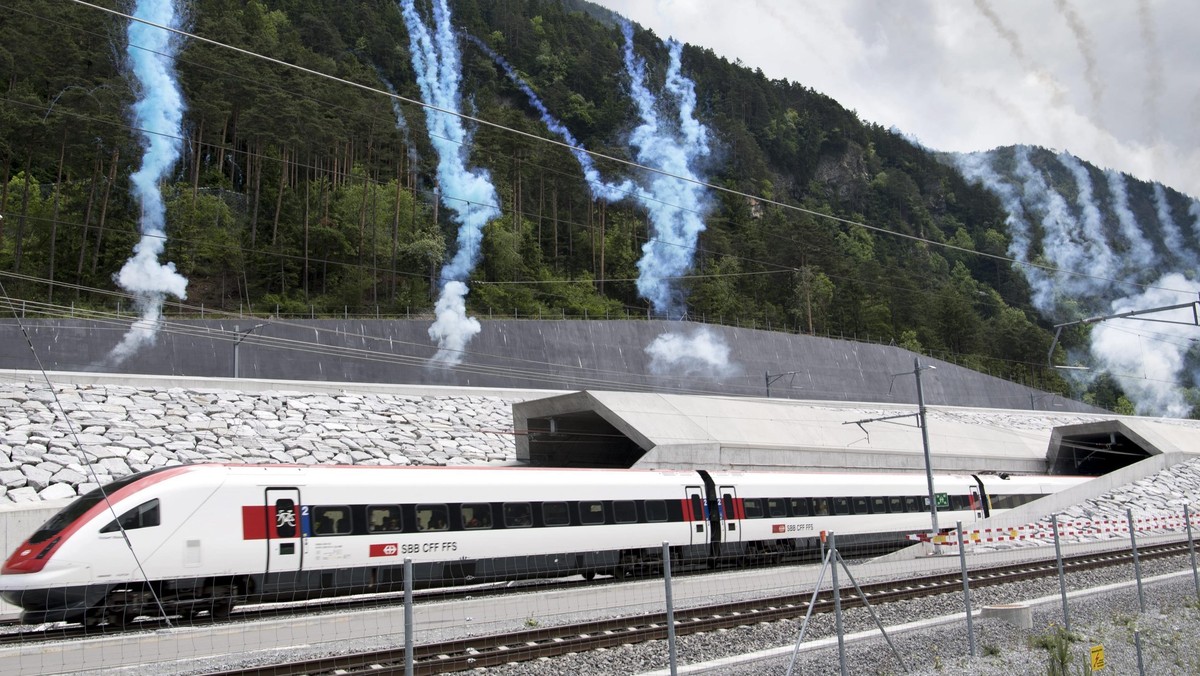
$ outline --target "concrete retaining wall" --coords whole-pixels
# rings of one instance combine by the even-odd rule
[[[430,368],[427,361],[434,353],[426,320],[326,320],[269,322],[247,334],[238,333],[264,322],[258,318],[168,321],[154,343],[118,365],[107,357],[126,329],[126,325],[82,320],[24,320],[29,337],[46,370],[218,377],[233,377],[235,343],[241,377],[276,380],[300,380],[574,390],[624,390],[765,396],[765,375],[794,372],[771,383],[771,397],[822,400],[909,403],[916,401],[914,378],[893,378],[892,374],[912,372],[914,353],[895,347],[740,328],[660,321],[482,320],[482,331],[470,344],[462,367],[455,369]],[[926,403],[976,407],[1098,412],[1096,408],[936,360],[922,358],[922,363],[938,367],[923,380]],[[729,347],[729,368],[719,372],[687,359],[658,374],[647,348],[664,333],[692,337],[704,330]],[[38,367],[15,320],[0,321],[0,369],[34,369]]]

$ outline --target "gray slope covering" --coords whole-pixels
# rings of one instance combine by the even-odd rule
[[[485,320],[458,369],[430,368],[428,361],[436,349],[428,338],[429,319],[404,320],[335,320],[269,321],[237,346],[241,378],[369,383],[397,383],[516,388],[617,390],[760,396],[766,395],[765,373],[773,375],[770,394],[776,398],[916,404],[914,378],[894,375],[912,373],[914,353],[899,347],[763,330],[665,321]],[[0,366],[33,370],[136,373],[178,376],[227,377],[232,376],[235,330],[255,325],[246,319],[170,321],[154,343],[115,367],[104,359],[118,337],[107,323],[82,320],[25,320],[24,325],[41,362],[35,362],[17,323],[0,321]],[[1100,413],[1100,409],[937,359],[919,358],[937,370],[924,372],[922,382],[927,404]],[[664,362],[650,347],[663,336],[680,336],[686,341],[709,335],[729,348],[725,363],[719,366],[683,351],[674,362]]]

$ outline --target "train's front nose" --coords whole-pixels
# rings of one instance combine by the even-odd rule
[[[62,540],[59,536],[46,541],[35,543],[26,542],[17,548],[0,569],[0,599],[22,609],[22,623],[35,624],[58,621],[79,621],[86,610],[105,594],[105,586],[91,584],[91,566],[77,563],[68,564],[53,557]]]

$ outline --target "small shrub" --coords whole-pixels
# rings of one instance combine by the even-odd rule
[[[1071,644],[1080,641],[1081,637],[1053,624],[1047,634],[1031,637],[1030,642],[1031,646],[1045,649],[1048,653],[1046,672],[1047,676],[1068,676],[1072,674],[1071,665],[1074,659],[1071,649]],[[1077,672],[1086,676],[1091,674],[1090,663],[1085,661]]]

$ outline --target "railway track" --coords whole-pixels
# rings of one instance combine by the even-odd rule
[[[210,623],[249,622],[294,616],[300,613],[313,614],[394,606],[402,603],[403,592],[393,592],[324,598],[293,602],[250,604],[235,607],[229,617],[215,618],[205,613],[186,619],[188,625]],[[24,643],[66,640],[169,628],[182,622],[177,615],[169,618],[144,618],[124,624],[102,624],[89,626],[73,623],[42,626],[24,626],[16,619],[0,620],[0,647]],[[546,592],[566,589],[577,590],[603,585],[620,584],[622,579],[600,575],[597,579],[549,578],[504,582],[487,583],[466,587],[461,586],[418,590],[415,597],[416,602],[445,601],[503,595],[519,592]],[[763,565],[791,565],[812,559],[808,557],[797,557],[780,563]],[[678,574],[678,578],[703,572],[691,571]],[[893,547],[879,552],[895,551]],[[747,566],[747,570],[761,566]]]
[[[667,616],[663,613],[542,628],[520,632],[475,637],[414,646],[414,672],[417,676],[448,673],[667,638]],[[693,608],[675,611],[676,636],[803,617],[808,611],[812,592]],[[369,673],[375,675],[404,674],[406,654],[402,648],[276,664],[213,673],[219,676],[243,675],[272,676]],[[957,572],[931,575],[915,579],[860,585],[869,603],[880,604],[962,591],[961,577]],[[974,570],[968,575],[972,588],[999,585],[1057,575],[1056,560],[1052,559]],[[1127,550],[1063,558],[1066,573],[1130,564],[1133,556]],[[1147,560],[1187,554],[1186,541],[1139,548],[1139,559]],[[833,592],[824,591],[816,597],[813,613],[833,612]],[[841,602],[846,609],[862,605],[862,600],[851,586],[841,590]]]
[[[358,596],[336,597],[299,602],[252,604],[236,607],[228,617],[218,618],[203,614],[188,618],[186,624],[249,622],[295,616],[299,613],[317,614],[395,606],[403,602],[402,591]],[[158,618],[144,618],[125,625],[109,624],[86,626],[79,624],[59,624],[47,626],[22,626],[17,619],[0,621],[0,647],[24,643],[78,639],[168,628],[181,622],[177,616],[168,619]],[[616,579],[590,580],[542,580],[517,583],[493,583],[470,588],[445,588],[419,591],[415,597],[416,602],[449,601],[467,598],[509,594],[517,590],[536,592],[618,583]]]

